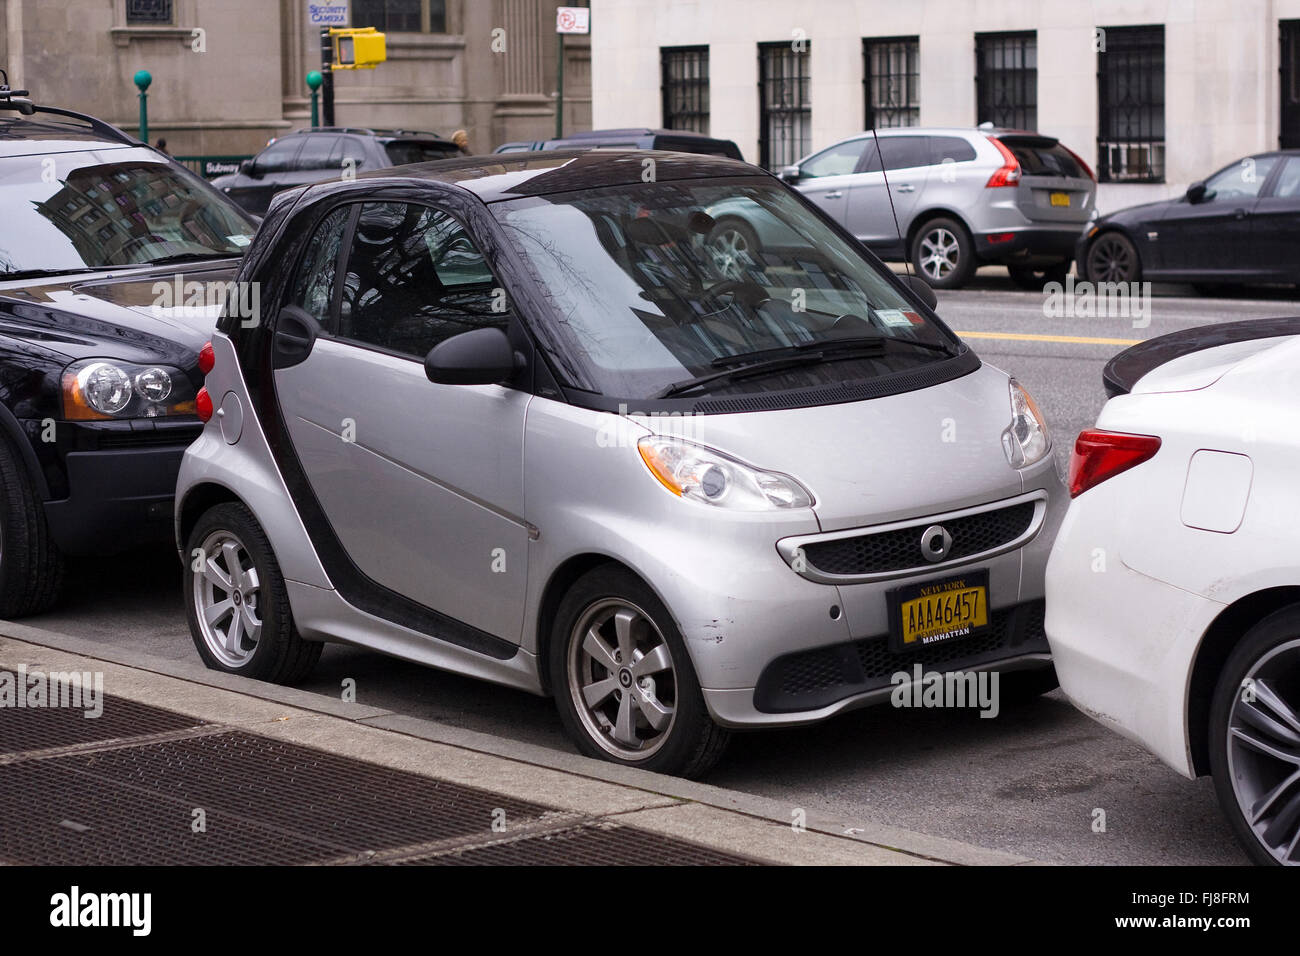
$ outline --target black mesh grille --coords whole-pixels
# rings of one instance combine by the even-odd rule
[[[851,575],[887,572],[926,567],[930,564],[921,550],[922,533],[936,521],[926,521],[901,529],[811,544],[802,548],[808,565],[826,574]],[[945,560],[954,560],[978,554],[1002,546],[1024,534],[1032,523],[1036,503],[1028,501],[1010,507],[938,522],[952,535],[952,545]]]
[[[755,706],[763,712],[786,712],[819,708],[850,696],[889,685],[893,673],[910,670],[918,663],[928,670],[937,669],[953,670],[985,664],[1001,658],[1048,650],[1044,627],[1044,602],[1037,601],[993,612],[990,630],[980,637],[944,642],[905,652],[890,651],[888,636],[879,636],[790,655],[774,660],[762,673],[755,691]]]

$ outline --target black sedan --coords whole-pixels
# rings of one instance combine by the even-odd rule
[[[1183,197],[1131,207],[1102,217],[1083,234],[1075,251],[1081,277],[1096,282],[1131,282],[1141,280],[1192,283],[1200,293],[1210,293],[1237,285],[1273,283],[1300,284],[1300,153],[1297,149],[1250,155],[1189,186]]]

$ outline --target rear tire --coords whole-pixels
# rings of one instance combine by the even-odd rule
[[[1141,279],[1142,265],[1136,248],[1128,237],[1117,231],[1107,231],[1096,237],[1087,249],[1081,271],[1087,274],[1080,277],[1094,283],[1107,282],[1135,282]]]
[[[1221,808],[1249,857],[1258,865],[1300,865],[1300,623],[1300,604],[1273,613],[1246,632],[1223,667],[1210,708],[1209,749],[1211,771]]]
[[[198,519],[186,543],[185,601],[192,639],[205,665],[211,669],[281,684],[295,684],[306,678],[321,655],[323,643],[304,640],[296,631],[284,581],[267,536],[249,510],[242,504],[229,502],[216,505]]]
[[[0,618],[11,619],[36,614],[49,609],[57,601],[64,574],[63,556],[51,537],[41,502],[22,460],[7,438],[0,437]]]
[[[621,567],[607,566],[594,569],[575,582],[560,604],[549,644],[550,684],[564,728],[584,755],[631,767],[694,778],[704,775],[722,755],[730,735],[709,716],[686,645],[668,611],[650,588],[635,575]]]
[[[972,239],[963,224],[951,218],[939,217],[925,222],[914,234],[911,245],[910,258],[914,269],[932,288],[955,289],[964,286],[976,269],[977,262]]]
[[[1018,287],[1030,291],[1042,291],[1046,284],[1053,282],[1059,283],[1063,285],[1070,271],[1071,263],[1068,259],[1063,263],[1041,268],[1014,266],[1008,266],[1008,272],[1012,282]]]

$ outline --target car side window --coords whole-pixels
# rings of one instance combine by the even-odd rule
[[[294,283],[290,304],[298,306],[316,319],[324,328],[329,328],[340,247],[353,206],[347,205],[334,210],[321,221],[306,248]]]
[[[1206,187],[1203,202],[1236,200],[1256,197],[1276,162],[1278,157],[1249,157],[1220,171],[1206,181]]]
[[[939,165],[948,162],[961,162],[972,161],[977,157],[974,147],[966,140],[960,137],[952,136],[929,136],[930,156],[930,164]]]
[[[305,141],[302,148],[295,161],[294,168],[303,171],[329,168],[331,155],[336,146],[338,137],[318,134],[304,136]]]
[[[290,139],[279,140],[269,146],[256,157],[255,165],[258,172],[263,174],[284,172],[293,168],[293,163],[305,137],[295,137]]]
[[[881,158],[883,157],[885,171],[928,166],[932,164],[930,148],[927,136],[890,136],[879,138],[879,152],[873,141],[867,141],[867,150],[862,172],[872,172],[881,171]]]
[[[502,306],[504,301],[491,269],[463,226],[453,216],[431,207],[405,203],[365,203],[358,218],[343,280],[338,334],[344,338],[421,359],[438,343],[457,333],[490,326],[505,328],[508,317]]]
[[[1300,158],[1292,157],[1286,159],[1274,191],[1274,196],[1281,198],[1295,198],[1300,197]]]
[[[863,152],[864,141],[856,140],[833,146],[812,157],[803,163],[800,168],[800,178],[815,178],[827,176],[842,175],[853,173]]]
[[[366,155],[364,145],[357,138],[350,136],[340,137],[341,147],[332,154],[330,165],[335,168],[356,170],[360,169],[365,165]]]

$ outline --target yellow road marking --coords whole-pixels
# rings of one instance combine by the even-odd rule
[[[1131,339],[1040,334],[1000,332],[958,331],[958,335],[964,338],[971,338],[1022,341],[1031,341],[1076,344],[1128,346],[1138,344],[1143,340]]]

